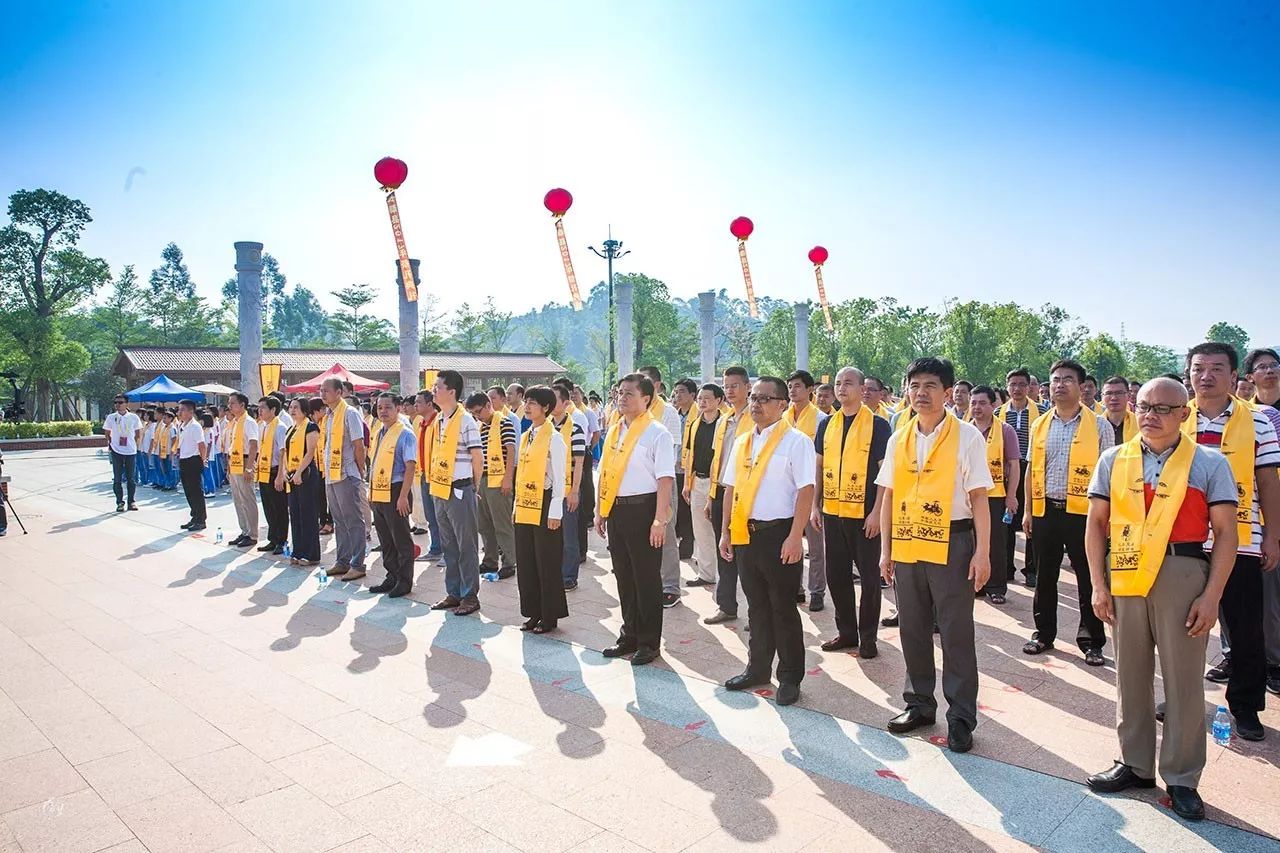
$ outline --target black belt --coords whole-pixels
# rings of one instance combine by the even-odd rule
[[[1187,542],[1169,543],[1166,548],[1166,554],[1172,556],[1192,557],[1207,560],[1208,558],[1203,549],[1203,543]]]
[[[950,524],[950,529],[952,532],[965,531],[970,531],[974,529],[974,525],[972,519],[961,519],[957,520],[953,520]]]
[[[656,500],[656,492],[641,494],[615,497],[614,501],[614,505],[623,505],[642,504],[652,500]]]
[[[790,526],[793,522],[793,518],[785,518],[787,519],[759,520],[749,519],[747,523],[749,532],[757,532],[783,526]]]
[[[1067,508],[1067,501],[1047,498],[1045,500],[1046,507],[1065,512]]]
[[[693,476],[697,479],[710,479],[709,473],[705,474],[699,473],[695,471]]]
[[[469,477],[452,481],[451,487],[457,489],[463,488],[472,485],[473,479]]]

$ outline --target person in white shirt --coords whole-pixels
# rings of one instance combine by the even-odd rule
[[[527,618],[520,630],[541,634],[556,630],[559,619],[568,616],[566,592],[562,579],[562,565],[564,548],[562,522],[565,512],[567,457],[569,449],[549,416],[558,406],[559,396],[547,386],[534,386],[526,392],[526,412],[532,424],[521,440],[519,452],[524,455],[525,477],[530,476],[527,469],[541,467],[544,471],[541,483],[536,480],[519,486],[513,515],[518,584],[521,614]],[[544,439],[547,443],[546,461],[538,460],[535,452]]]
[[[648,664],[657,658],[663,619],[663,582],[661,572],[664,542],[668,541],[674,510],[675,449],[670,432],[649,413],[655,397],[653,382],[642,373],[632,373],[620,379],[617,401],[620,417],[607,436],[601,464],[600,485],[595,518],[596,532],[607,540],[617,584],[623,623],[616,643],[602,651],[603,656],[611,658],[632,654],[632,665]]]
[[[572,398],[577,409],[586,418],[586,426],[584,430],[587,450],[584,459],[584,471],[580,493],[578,535],[579,565],[585,563],[587,556],[588,534],[595,513],[596,492],[593,472],[596,460],[592,450],[602,437],[604,428],[598,411],[593,410],[586,402],[581,385],[572,385]]]
[[[680,565],[675,516],[673,512],[662,548],[661,572],[663,592],[662,599],[663,607],[668,608],[680,603]],[[661,396],[664,389],[660,371],[656,366],[640,367],[638,372],[647,376],[655,387],[655,395],[650,409],[656,420],[663,425],[672,437],[674,458],[678,461],[680,457],[680,444],[682,437],[682,424],[679,411]],[[675,493],[676,486],[674,478],[671,485],[672,493],[671,502],[674,511],[678,498]]]
[[[104,419],[104,433],[108,441],[113,475],[113,490],[116,500],[116,512],[126,511],[125,497],[127,487],[127,508],[131,511],[137,511],[135,500],[136,480],[136,457],[143,427],[138,415],[128,410],[128,400],[123,396],[117,396],[113,401],[115,410]]]
[[[755,382],[749,400],[753,429],[736,440],[724,480],[725,502],[731,509],[722,522],[720,553],[727,560],[734,560],[747,601],[750,632],[747,669],[724,684],[730,690],[743,690],[769,682],[776,652],[778,684],[777,705],[791,705],[799,698],[799,686],[805,672],[803,630],[795,596],[803,571],[804,535],[811,514],[816,468],[816,454],[812,439],[781,420],[789,401],[786,381],[764,375]]]
[[[928,357],[915,359],[907,368],[910,408],[916,413],[891,438],[875,483],[885,489],[881,515],[881,575],[895,585],[902,647],[907,673],[903,695],[907,709],[888,723],[889,732],[904,733],[935,723],[936,710],[933,629],[936,620],[944,652],[943,691],[948,704],[948,747],[955,752],[967,752],[972,746],[972,733],[977,723],[978,678],[973,613],[975,595],[990,578],[990,515],[987,509],[987,491],[994,486],[986,459],[986,441],[977,428],[956,418],[943,407],[946,395],[954,385],[954,366],[946,359]]]
[[[256,545],[258,529],[258,505],[255,490],[259,437],[259,427],[257,422],[248,412],[249,401],[247,396],[238,391],[230,395],[229,408],[232,418],[228,431],[227,442],[230,468],[228,475],[231,487],[233,501],[240,529],[240,535],[228,543],[229,546],[242,548]],[[234,471],[234,467],[242,467],[241,472]]]
[[[259,463],[256,477],[268,530],[267,542],[256,550],[263,552],[269,552],[277,556],[283,554],[289,531],[288,498],[287,493],[275,485],[285,447],[285,439],[290,427],[282,416],[283,404],[277,393],[260,398],[259,411],[263,418],[260,425]],[[270,459],[261,458],[265,452],[270,440]]]
[[[202,475],[207,462],[209,449],[202,426],[195,420],[195,403],[190,400],[181,400],[178,407],[178,467],[183,490],[190,509],[191,518],[182,528],[192,532],[203,530],[206,526],[206,504],[203,490]]]

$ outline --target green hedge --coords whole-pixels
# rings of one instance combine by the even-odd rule
[[[92,423],[88,421],[57,421],[53,422],[8,422],[0,423],[0,439],[65,437],[72,436],[88,436],[92,434]]]

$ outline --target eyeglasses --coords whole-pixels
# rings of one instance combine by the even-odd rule
[[[1271,363],[1262,363],[1253,365],[1251,372],[1255,373],[1260,372],[1273,372],[1280,371],[1280,364],[1273,362]]]
[[[763,405],[773,401],[783,402],[787,401],[787,398],[755,394],[753,394],[748,397],[750,403]]]
[[[1185,404],[1176,405],[1154,404],[1150,404],[1143,402],[1138,402],[1135,407],[1135,411],[1139,414],[1154,413],[1160,416],[1167,416],[1179,410],[1186,408]]]

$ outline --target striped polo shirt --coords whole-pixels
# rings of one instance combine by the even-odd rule
[[[1018,437],[1021,460],[1027,461],[1029,457],[1030,428],[1035,419],[1048,410],[1048,406],[1037,403],[1028,399],[1028,405],[1022,410],[1014,409],[1011,402],[1000,406],[1000,417],[1014,429]]]
[[[1280,443],[1277,439],[1277,433],[1269,418],[1261,411],[1251,410],[1255,436],[1255,469],[1280,467]],[[1205,447],[1220,448],[1226,424],[1238,401],[1233,398],[1224,412],[1215,418],[1210,418],[1197,411],[1197,443]],[[1251,542],[1239,545],[1238,554],[1261,555],[1262,527],[1258,493],[1255,481],[1251,502]],[[1205,548],[1212,548],[1211,534]]]

